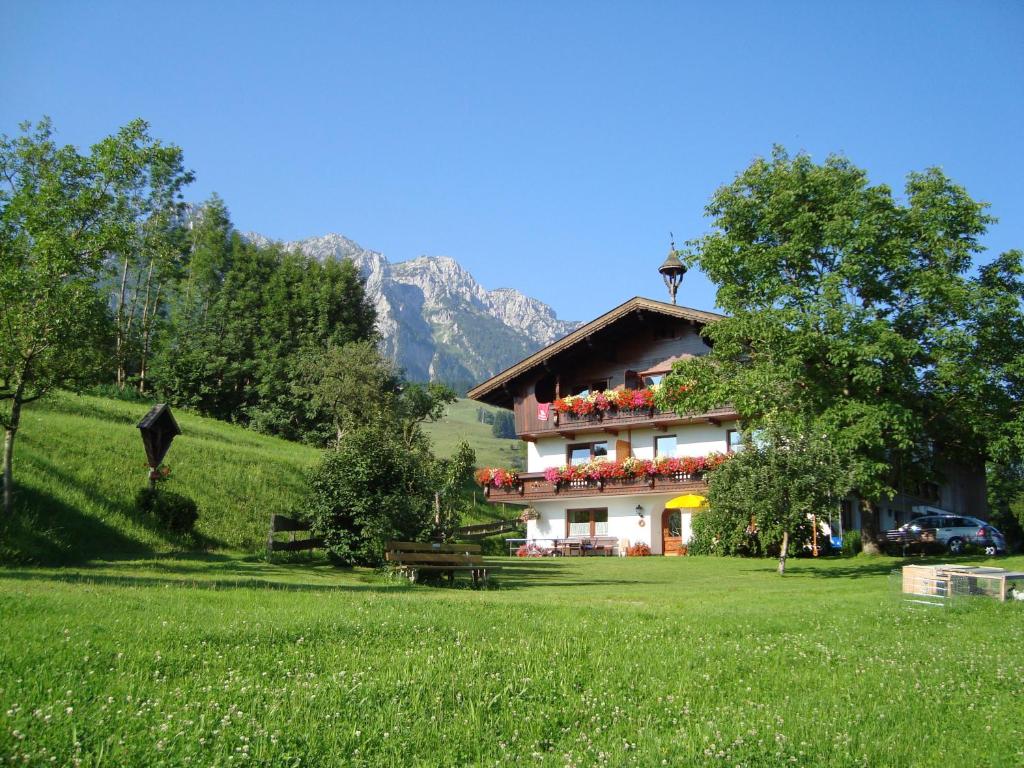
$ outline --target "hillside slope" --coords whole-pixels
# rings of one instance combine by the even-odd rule
[[[61,392],[27,407],[15,451],[16,508],[12,523],[0,526],[0,561],[57,564],[156,556],[177,551],[189,545],[162,532],[134,510],[134,494],[148,482],[145,455],[136,425],[150,406]],[[318,449],[262,435],[235,425],[178,411],[174,414],[184,434],[175,439],[165,462],[172,474],[162,487],[194,498],[199,508],[197,531],[204,545],[213,550],[262,553],[271,513],[289,513],[302,499],[305,472],[319,457]],[[426,426],[439,456],[450,455],[460,440],[467,440],[477,452],[477,465],[512,466],[515,457],[526,458],[521,442],[492,437],[490,426],[477,420],[478,403],[462,399],[451,406],[444,420]],[[464,524],[514,515],[517,511],[486,503],[476,487],[470,484],[464,491],[469,507]]]
[[[157,530],[134,511],[133,497],[146,484],[147,470],[142,443],[136,425],[149,406],[59,392],[26,408],[15,451],[16,509],[13,526],[0,536],[0,559],[54,563],[147,556],[179,550],[183,544]],[[192,497],[199,506],[198,532],[211,548],[254,552],[263,549],[271,513],[289,511],[301,496],[304,470],[314,463],[319,453],[313,448],[261,435],[248,429],[180,412],[174,413],[184,433],[174,441],[166,460],[172,474],[163,487]]]
[[[526,448],[524,443],[518,440],[498,438],[492,435],[491,425],[481,422],[477,417],[478,408],[494,414],[498,409],[463,398],[450,405],[443,419],[437,422],[425,424],[425,429],[433,444],[435,453],[439,456],[450,456],[460,441],[466,441],[476,452],[476,466],[516,467],[526,467]],[[486,501],[481,490],[471,481],[463,490],[463,496],[467,503],[463,524],[467,525],[514,517],[520,513],[520,508],[514,505],[492,504]],[[499,541],[493,553],[505,552],[504,545]]]

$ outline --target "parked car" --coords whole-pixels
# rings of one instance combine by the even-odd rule
[[[890,543],[907,545],[914,544],[926,545],[930,543],[942,548],[955,555],[963,553],[969,544],[983,549],[987,555],[1005,554],[1007,550],[1005,538],[996,528],[979,518],[951,515],[930,515],[914,519],[895,530],[887,532],[887,538]]]

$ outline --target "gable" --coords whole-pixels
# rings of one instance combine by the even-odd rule
[[[697,310],[639,297],[635,297],[473,388],[466,396],[499,407],[512,408],[515,392],[528,382],[535,381],[546,374],[570,370],[584,377],[592,361],[600,369],[600,360],[623,352],[616,362],[633,366],[634,372],[660,370],[682,355],[702,354],[703,341],[694,341],[689,347],[672,344],[643,343],[644,338],[659,341],[659,335],[667,338],[678,333],[679,328],[689,328],[692,338],[699,340],[699,333],[705,325],[723,317],[719,314]]]

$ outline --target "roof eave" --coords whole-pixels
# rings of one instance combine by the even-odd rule
[[[705,324],[721,319],[723,315],[680,306],[641,297],[634,297],[602,315],[469,390],[466,397],[500,407],[511,407],[512,394],[502,390],[508,383],[554,356],[569,349],[589,336],[636,310],[649,310]]]

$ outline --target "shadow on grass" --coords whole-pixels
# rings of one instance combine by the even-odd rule
[[[574,567],[577,560],[568,561],[560,559],[523,558],[488,564],[499,566],[500,570],[491,571],[496,581],[496,587],[504,591],[545,587],[570,588],[636,584],[635,580],[606,577],[596,574],[592,575],[581,571]],[[644,584],[662,583],[651,579],[645,579]]]
[[[921,565],[928,566],[946,564],[977,565],[991,562],[990,557],[983,555],[974,555],[952,556],[947,553],[927,556],[912,556],[903,558],[883,557],[876,558],[865,556],[835,560],[828,559],[819,561],[799,559],[787,561],[787,576],[792,575],[829,579],[834,578],[853,579],[885,576],[908,565]]]
[[[15,485],[15,509],[11,519],[5,523],[0,531],[4,545],[0,552],[0,559],[16,564],[57,565],[80,564],[99,559],[136,559],[154,556],[155,551],[152,545],[131,536],[95,515],[86,514],[50,493],[35,487]],[[37,456],[32,461],[55,485],[69,488],[85,497],[95,509],[107,510],[135,523],[167,546],[192,551],[201,551],[226,546],[217,539],[197,532],[183,536],[176,536],[163,529],[154,518],[138,512],[131,504],[101,494],[52,462]]]
[[[68,504],[36,488],[18,486],[14,514],[2,527],[3,548],[0,552],[10,562],[55,565],[85,561],[114,554],[127,558],[150,557],[154,552],[148,544],[126,535],[100,519],[83,513]]]
[[[58,573],[19,569],[0,570],[0,580],[26,581],[128,587],[170,587],[182,589],[219,590],[256,589],[287,592],[326,593],[335,592],[393,592],[397,589],[402,589],[402,585],[391,585],[366,583],[338,584],[320,584],[278,581],[262,578],[250,577],[197,579],[125,574],[95,573],[81,571]]]

